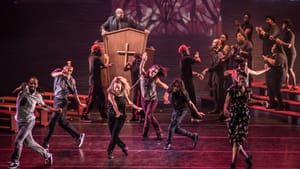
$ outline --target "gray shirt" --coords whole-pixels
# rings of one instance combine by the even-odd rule
[[[54,94],[55,98],[61,99],[68,100],[68,96],[71,92],[72,93],[75,95],[79,94],[78,93],[77,91],[75,79],[72,77],[68,79],[68,78],[62,75],[60,75],[54,78]]]
[[[36,91],[35,92],[31,94],[29,91],[29,89],[27,85],[23,90],[19,92],[18,97],[16,103],[16,113],[15,118],[17,122],[28,122],[35,119],[34,111],[37,103],[38,104],[44,106],[45,104],[41,95]]]
[[[151,79],[146,77],[142,73],[140,83],[141,90],[141,94],[144,99],[149,101],[154,100],[157,98],[156,84],[155,79]]]

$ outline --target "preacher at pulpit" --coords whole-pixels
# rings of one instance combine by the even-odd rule
[[[124,15],[124,10],[120,8],[117,8],[115,11],[115,15],[109,17],[102,25],[100,30],[102,35],[102,36],[107,32],[108,32],[125,28],[132,28],[140,30],[143,30],[149,33],[149,31],[145,29],[142,25],[137,23],[135,20]]]

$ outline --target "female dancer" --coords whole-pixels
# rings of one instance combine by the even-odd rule
[[[247,74],[244,72],[240,72],[238,76],[238,84],[233,86],[228,89],[226,98],[224,106],[224,111],[225,115],[229,115],[228,123],[230,144],[232,144],[232,158],[231,169],[235,169],[235,167],[237,156],[240,151],[245,158],[247,165],[247,169],[251,169],[252,165],[252,156],[247,154],[243,147],[243,144],[246,139],[246,135],[248,134],[248,127],[250,116],[249,114],[248,103],[250,99],[250,91],[246,83]]]
[[[168,89],[168,86],[159,79],[159,77],[163,76],[167,76],[167,72],[165,68],[159,65],[152,65],[146,72],[144,69],[145,62],[147,61],[147,55],[145,52],[142,56],[142,60],[140,66],[140,83],[142,98],[142,106],[145,113],[145,118],[143,132],[143,140],[146,140],[148,137],[148,133],[150,126],[151,123],[152,125],[156,131],[157,139],[160,140],[162,139],[162,131],[161,129],[158,121],[153,114],[155,111],[157,107],[158,101],[156,87],[157,83],[159,85],[166,90]],[[167,100],[166,96],[164,100]]]
[[[125,155],[126,157],[128,154],[128,149],[125,144],[126,143],[123,143],[119,137],[119,134],[123,126],[126,119],[126,112],[125,110],[126,100],[130,106],[139,111],[143,109],[133,104],[129,97],[128,98],[130,87],[127,81],[124,77],[120,76],[116,76],[112,81],[110,85],[107,90],[108,92],[108,124],[111,135],[111,139],[107,149],[108,153],[108,157],[109,159],[113,159],[114,158],[112,154],[112,153],[114,149],[115,145],[117,145],[121,148]]]
[[[180,128],[180,125],[183,119],[187,113],[188,111],[186,104],[187,105],[195,112],[196,112],[197,116],[201,117],[205,114],[203,113],[198,111],[196,107],[191,100],[185,88],[184,82],[179,79],[175,79],[170,85],[170,86],[167,92],[172,94],[171,102],[173,106],[173,111],[172,115],[171,122],[168,129],[168,137],[166,145],[164,149],[168,151],[171,147],[171,142],[174,132],[181,135],[186,136],[192,139],[193,141],[193,148],[195,148],[198,141],[198,134],[187,131],[184,129]]]

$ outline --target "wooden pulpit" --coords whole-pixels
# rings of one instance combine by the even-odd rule
[[[148,60],[145,66],[145,70],[146,69],[153,64],[153,60],[155,48],[146,48],[148,36],[148,33],[138,30],[130,28],[122,29],[106,33],[103,37],[105,54],[109,55],[109,62],[114,65],[110,67],[102,73],[104,87],[109,85],[112,79],[116,76],[123,76],[128,80],[131,85],[131,80],[130,71],[124,71],[123,69],[127,62],[132,62],[133,57],[135,53],[144,53],[146,50],[148,54]]]

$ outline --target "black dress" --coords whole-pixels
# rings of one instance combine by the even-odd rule
[[[237,143],[235,144],[240,145],[242,145],[246,139],[246,137],[248,133],[248,126],[250,118],[248,106],[248,99],[251,92],[247,87],[246,90],[243,94],[240,95],[238,91],[238,86],[235,85],[227,90],[230,96],[229,111],[230,112],[228,125],[229,133],[229,140],[231,144]]]

